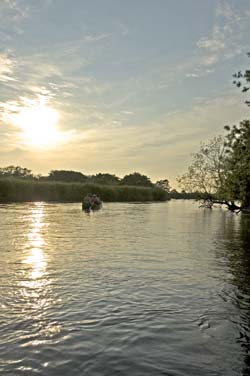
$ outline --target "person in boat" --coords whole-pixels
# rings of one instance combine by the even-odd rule
[[[92,196],[89,192],[84,198],[83,203],[83,207],[88,210],[89,209],[91,208],[92,204]]]
[[[91,198],[91,202],[93,205],[97,205],[100,204],[100,200],[98,196],[95,194],[93,194]]]
[[[101,202],[100,198],[95,194],[87,194],[84,199],[83,202],[83,208],[84,210],[88,210],[100,208],[102,203]]]

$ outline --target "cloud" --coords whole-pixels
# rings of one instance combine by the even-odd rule
[[[25,1],[21,0],[1,0],[0,3],[0,25],[1,23],[0,38],[4,41],[10,41],[15,33],[20,35],[24,33],[21,25],[22,21],[27,18],[29,14],[29,7]]]
[[[122,109],[121,114],[126,115],[130,115],[128,116],[133,115],[134,115],[134,111],[123,110]]]
[[[236,20],[240,20],[241,18],[233,8],[229,1],[225,0],[220,0],[217,2],[216,11],[216,18],[221,17],[229,21],[234,19]]]
[[[241,45],[244,34],[246,37],[249,32],[250,12],[241,12],[237,9],[235,9],[230,1],[218,0],[215,12],[215,19],[212,32],[209,36],[204,36],[197,41],[197,47],[202,50],[204,50],[207,55],[204,59],[204,65],[213,65],[223,58],[230,59],[242,53],[242,52],[246,46]]]
[[[208,38],[203,37],[197,42],[197,46],[200,48],[202,48],[208,50],[212,52],[218,52],[224,50],[226,45],[225,41],[225,37],[224,33],[221,32],[218,27],[216,27],[213,32],[212,35],[212,37]]]
[[[219,61],[219,57],[216,55],[207,55],[209,56],[204,56],[201,60],[201,66],[210,66],[215,64]]]
[[[33,15],[41,10],[50,6],[53,0],[38,0],[34,1],[20,0],[0,0],[0,23],[1,27],[0,32],[0,37],[2,41],[8,42],[13,41],[16,35],[22,35],[24,32],[24,28],[23,24],[25,20],[32,17]]]
[[[0,81],[11,81],[15,79],[12,76],[15,64],[14,60],[6,53],[0,53]]]
[[[1,0],[0,7],[1,13],[3,18],[5,17],[4,16],[14,21],[18,21],[23,19],[27,17],[28,15],[29,9],[28,4],[21,0]]]
[[[101,34],[91,35],[87,35],[82,38],[82,41],[85,43],[95,43],[101,41],[105,39],[107,39],[112,35],[108,33],[103,33]]]
[[[202,70],[196,69],[196,73],[187,73],[185,76],[188,78],[198,78],[206,76],[209,74],[210,74],[214,73],[214,69],[208,69]]]
[[[49,60],[48,56],[38,55],[31,55],[21,56],[15,53],[15,59],[13,53],[2,53],[0,56],[0,81],[4,81],[4,86],[1,94],[9,100],[20,95],[25,96],[30,96],[40,94],[46,94],[52,96],[59,96],[63,98],[71,96],[72,91],[78,86],[69,80],[64,76],[63,67],[55,64]]]

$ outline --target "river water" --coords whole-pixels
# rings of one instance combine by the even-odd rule
[[[222,210],[199,209],[196,202],[174,200],[166,203],[136,204],[105,204],[102,210],[89,215],[81,211],[81,204],[50,204],[40,203],[0,205],[0,375],[89,376],[110,376],[114,375],[143,376],[167,375],[172,376],[237,376],[250,374],[250,216],[236,215]]]

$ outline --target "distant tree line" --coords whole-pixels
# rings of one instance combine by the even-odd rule
[[[123,185],[130,186],[153,187],[156,185],[151,182],[149,177],[138,172],[136,172],[126,175],[122,179],[113,174],[105,173],[99,173],[95,175],[86,175],[81,172],[69,170],[53,170],[46,176],[36,175],[29,169],[18,166],[8,166],[6,167],[0,168],[0,178],[14,178],[35,180],[42,181],[64,182],[73,183],[75,182],[80,183],[85,183],[105,185]],[[164,189],[168,191],[169,184],[164,187],[157,183],[156,182],[157,187]]]
[[[0,177],[3,178],[11,178],[9,177],[15,178],[30,179],[34,179],[34,176],[31,170],[19,166],[15,166],[11,165],[6,167],[0,168]]]

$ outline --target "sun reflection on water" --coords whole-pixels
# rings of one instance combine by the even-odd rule
[[[31,310],[36,312],[43,307],[48,307],[51,302],[49,290],[50,280],[47,274],[47,265],[48,259],[45,251],[47,245],[45,240],[46,228],[46,223],[44,219],[44,203],[35,203],[30,209],[28,216],[29,222],[29,226],[27,234],[27,240],[25,250],[25,255],[22,261],[23,267],[23,277],[20,283],[21,290],[21,294],[27,305]]]
[[[30,251],[29,255],[23,260],[23,263],[30,266],[31,268],[29,275],[29,287],[42,287],[38,285],[45,283],[41,281],[36,281],[44,276],[46,272],[46,267],[47,263],[44,251],[45,242],[43,237],[42,230],[45,225],[44,220],[44,207],[43,203],[36,203],[32,209],[30,218],[31,220],[31,226],[30,230],[28,234],[28,247]]]
[[[33,265],[32,266],[32,270],[30,274],[30,278],[33,280],[40,278],[45,274],[46,268],[47,263],[46,263],[44,255],[41,249],[37,248],[33,248],[32,250],[32,254],[25,260],[23,261],[27,264]]]
[[[46,204],[42,203],[36,203],[32,205],[28,214],[29,228],[27,234],[27,240],[25,250],[25,255],[22,261],[23,269],[22,273],[23,277],[20,283],[21,291],[21,299],[24,304],[24,308],[22,312],[25,314],[25,320],[31,320],[34,333],[31,339],[24,342],[23,346],[36,345],[49,338],[59,335],[61,331],[61,325],[56,321],[51,321],[47,315],[48,310],[55,304],[59,302],[55,297],[51,285],[51,279],[47,270],[49,258],[47,250],[48,246],[46,238],[47,228],[48,224],[46,222],[44,213]]]

